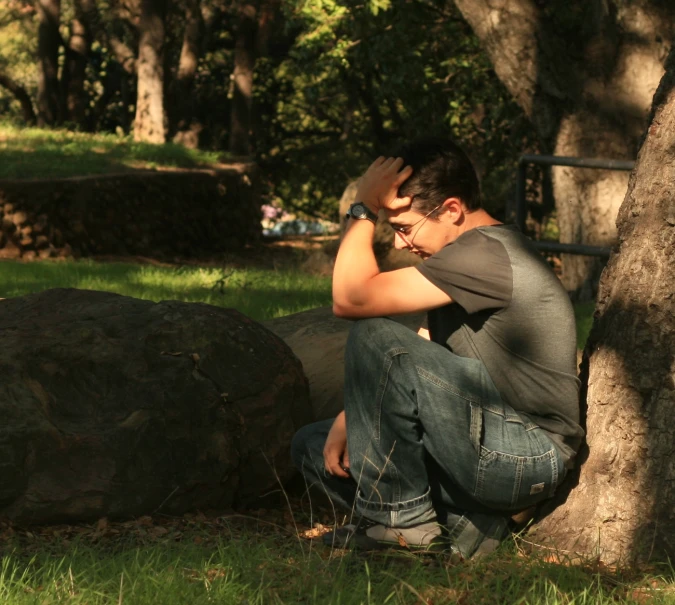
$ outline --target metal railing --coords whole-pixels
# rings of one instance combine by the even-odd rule
[[[631,171],[636,163],[632,161],[628,161],[557,156],[533,155],[522,155],[519,161],[517,170],[516,189],[515,223],[524,233],[527,208],[525,196],[526,182],[526,168],[528,164],[535,164],[549,166],[568,166],[572,167],[626,171]],[[563,243],[535,241],[535,245],[540,251],[592,256],[608,258],[612,248],[582,244],[567,244]]]

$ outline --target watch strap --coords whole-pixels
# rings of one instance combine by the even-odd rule
[[[377,224],[378,219],[378,215],[371,210],[365,203],[358,201],[350,205],[349,209],[346,215],[347,218],[352,217],[361,220],[369,220],[375,224]],[[353,210],[356,205],[365,212],[362,215],[358,216],[354,214]]]

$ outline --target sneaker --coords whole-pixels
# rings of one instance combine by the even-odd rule
[[[447,539],[451,545],[451,550],[459,555],[464,559],[476,558],[493,552],[510,533],[509,518],[505,516],[474,513],[467,513],[458,517],[453,527],[449,527]]]
[[[337,548],[353,548],[361,550],[379,550],[391,548],[399,548],[418,551],[436,551],[443,548],[445,544],[439,524],[435,522],[425,523],[406,528],[394,528],[374,523],[364,518],[357,523],[345,525],[323,536],[324,544]]]
[[[381,550],[389,548],[397,548],[423,552],[446,553],[459,561],[486,555],[494,551],[509,534],[509,518],[500,516],[475,513],[468,513],[464,515],[458,515],[454,525],[445,532],[437,522],[426,523],[407,528],[394,528],[381,525],[364,518],[355,524],[347,524],[323,536],[324,544],[336,548],[353,548],[361,550]]]

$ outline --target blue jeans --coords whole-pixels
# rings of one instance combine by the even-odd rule
[[[351,480],[328,475],[325,471],[322,452],[332,419],[307,425],[295,434],[292,445],[292,457],[310,485],[319,485],[339,507],[355,510],[368,519],[392,527],[406,527],[435,520],[445,525],[466,512],[491,515],[521,510],[552,496],[565,474],[563,458],[545,431],[503,402],[484,366],[479,360],[459,357],[443,346],[426,340],[394,321],[382,317],[354,322],[345,351],[345,407]]]

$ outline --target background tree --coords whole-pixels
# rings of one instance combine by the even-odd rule
[[[38,122],[41,126],[55,124],[60,114],[60,106],[58,70],[58,60],[61,37],[59,32],[60,16],[60,0],[37,0],[36,6],[39,21],[37,50],[38,66],[37,96]]]
[[[248,155],[252,152],[251,141],[251,121],[252,95],[255,60],[256,37],[258,21],[258,6],[252,2],[242,2],[238,9],[239,15],[234,54],[234,68],[232,76],[232,99],[230,141],[229,150],[236,155]]]
[[[62,93],[61,106],[64,121],[72,121],[83,129],[86,123],[86,116],[85,73],[93,40],[94,22],[98,17],[95,0],[73,0],[74,15],[70,22],[70,33],[65,51],[65,59],[61,77],[61,89]]]
[[[536,527],[535,540],[552,544],[565,552],[596,556],[607,563],[672,559],[675,554],[675,481],[672,420],[675,410],[675,244],[675,196],[672,185],[675,181],[675,47],[671,50],[665,75],[654,98],[651,123],[617,219],[619,245],[602,275],[593,328],[585,350],[582,373],[587,409],[587,449],[581,453],[584,462],[572,493],[560,495],[567,500]]]
[[[472,27],[489,56],[496,73],[534,125],[545,151],[554,155],[622,159],[634,159],[641,134],[645,127],[652,97],[663,72],[663,65],[675,27],[675,4],[659,0],[609,0],[537,2],[533,0],[455,0],[456,4]],[[625,173],[555,167],[553,182],[561,241],[608,245],[617,241],[614,220],[627,186]],[[597,276],[601,267],[593,258],[564,255],[562,280],[569,291],[575,291],[584,299],[592,295],[589,278]]]
[[[134,140],[155,143],[164,143],[166,139],[166,129],[164,101],[164,67],[165,23],[167,8],[167,0],[141,0],[140,5],[139,40],[139,48],[137,66],[137,91],[136,114],[134,124]]]
[[[176,77],[173,82],[170,107],[172,112],[171,129],[175,134],[173,140],[188,147],[195,148],[199,145],[199,133],[202,126],[195,121],[195,104],[193,96],[194,82],[197,75],[198,64],[203,44],[201,39],[204,29],[203,19],[199,0],[186,0],[184,9],[185,23],[183,38]]]

